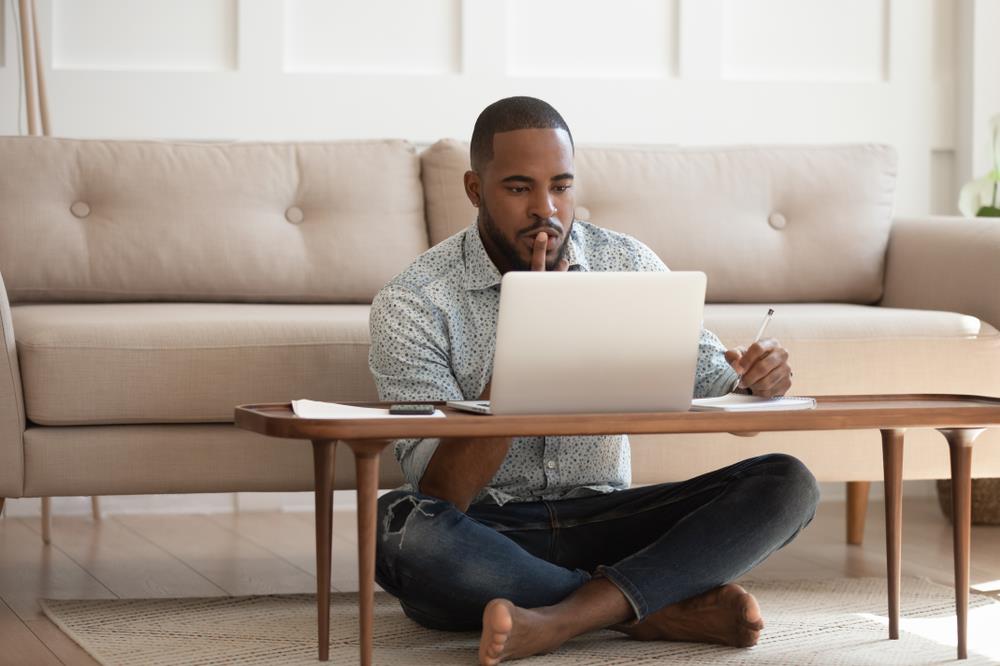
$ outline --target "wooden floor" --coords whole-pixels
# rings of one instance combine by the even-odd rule
[[[42,546],[38,518],[0,518],[0,665],[96,664],[41,614],[38,598],[137,598],[315,592],[313,516],[307,513],[246,512],[234,515],[112,515],[96,523],[88,517],[55,517],[50,547]],[[754,577],[785,578],[884,576],[885,571],[883,505],[871,503],[864,547],[846,546],[843,503],[823,502],[815,520],[799,538],[755,570]],[[904,507],[903,576],[923,576],[950,586],[953,579],[950,527],[931,498],[908,498]],[[1000,595],[1000,527],[973,527],[971,583]],[[340,591],[357,590],[355,515],[337,511],[334,519],[333,586]]]

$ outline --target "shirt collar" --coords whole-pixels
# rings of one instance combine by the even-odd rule
[[[463,249],[465,268],[465,290],[480,290],[489,288],[500,284],[501,274],[485,250],[478,228],[477,222],[473,222],[466,232],[463,244]],[[573,224],[569,238],[565,257],[569,263],[569,271],[589,271],[589,266],[580,246],[580,220]]]
[[[463,247],[465,267],[465,290],[479,290],[489,288],[500,283],[501,275],[485,250],[478,228],[478,222],[473,222],[466,232]]]

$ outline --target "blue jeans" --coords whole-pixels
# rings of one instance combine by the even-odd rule
[[[620,589],[633,608],[638,621],[664,607],[733,581],[790,541],[813,519],[819,494],[815,478],[799,460],[781,453],[749,459],[686,481],[642,487],[576,499],[504,504],[474,504],[464,514],[449,502],[415,492],[394,491],[380,497],[375,581],[399,600],[406,615],[425,627],[446,630],[479,630],[484,606],[494,598],[505,598],[524,608],[555,605],[593,577],[605,577]]]

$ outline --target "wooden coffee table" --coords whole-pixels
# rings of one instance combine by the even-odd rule
[[[379,453],[393,440],[408,438],[532,436],[833,430],[848,429],[878,429],[881,433],[884,469],[887,554],[889,638],[898,639],[902,516],[902,464],[904,433],[907,428],[936,428],[943,434],[950,448],[954,523],[953,536],[959,659],[967,658],[967,625],[971,507],[971,455],[973,442],[985,427],[1000,426],[1000,399],[974,395],[916,395],[818,396],[816,410],[777,412],[674,412],[509,416],[485,416],[458,412],[437,404],[446,414],[446,418],[396,417],[351,420],[305,419],[295,416],[288,402],[237,406],[234,417],[238,427],[273,437],[312,440],[314,450],[319,660],[328,661],[332,493],[336,443],[347,445],[355,455],[358,508],[360,655],[362,665],[372,664],[374,576]],[[351,403],[363,406],[386,406],[379,403]]]

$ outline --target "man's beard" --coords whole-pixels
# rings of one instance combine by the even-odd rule
[[[513,271],[531,271],[531,260],[525,261],[518,252],[518,247],[507,239],[498,227],[489,212],[486,203],[482,200],[479,210],[479,219],[481,223],[481,227],[488,237],[494,249],[500,253]],[[546,270],[553,270],[564,257],[568,247],[570,227],[566,229],[561,243],[554,258],[546,261]],[[542,231],[548,232],[551,227],[543,221],[530,229],[536,234]],[[519,235],[524,235],[530,230],[526,230]]]

